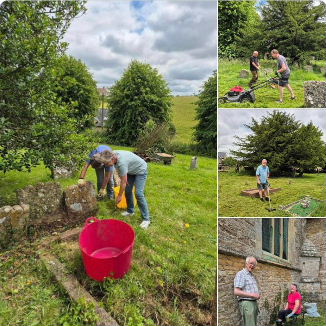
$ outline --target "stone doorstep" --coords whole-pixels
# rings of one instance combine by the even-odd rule
[[[52,243],[60,240],[64,241],[69,239],[73,239],[79,236],[79,235],[83,227],[78,227],[71,230],[66,231],[60,235],[52,236],[48,238],[41,242],[38,252],[38,256],[45,266],[48,271],[53,275],[57,281],[61,286],[68,294],[71,299],[76,302],[83,297],[88,302],[95,306],[95,310],[99,317],[97,324],[97,326],[120,326],[108,313],[104,308],[100,306],[99,302],[80,284],[76,277],[68,273],[64,265],[55,257],[47,252],[42,251],[42,247],[49,248]]]

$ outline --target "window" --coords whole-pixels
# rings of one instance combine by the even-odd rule
[[[262,219],[262,249],[274,255],[287,260],[288,258],[288,219]]]

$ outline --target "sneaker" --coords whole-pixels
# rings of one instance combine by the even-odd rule
[[[141,224],[140,225],[141,228],[146,229],[148,228],[151,222],[147,220],[143,220]]]
[[[260,199],[263,203],[265,201],[264,198],[260,198]]]
[[[283,100],[279,100],[277,101],[275,102],[277,103],[283,103]]]
[[[273,200],[268,197],[266,197],[266,201],[270,202],[269,201],[271,202]]]
[[[131,213],[127,211],[123,212],[122,211],[121,215],[126,217],[127,216],[132,216],[136,213]]]
[[[293,100],[298,99],[296,98],[298,97],[294,96],[290,98],[292,99],[290,100]]]

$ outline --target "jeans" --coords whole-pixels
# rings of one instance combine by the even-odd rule
[[[132,190],[134,186],[136,187],[136,191],[135,195],[138,203],[141,214],[144,220],[150,221],[150,215],[148,206],[147,201],[144,194],[147,177],[148,173],[146,172],[145,174],[139,175],[132,175],[128,174],[127,177],[127,183],[125,191],[125,193],[127,204],[128,209],[126,210],[130,213],[134,213],[135,210],[134,205],[134,201],[133,194]]]
[[[105,172],[105,168],[103,167],[101,168],[97,168],[95,169],[97,178],[97,190],[99,191],[102,187],[103,182],[104,180]],[[113,173],[112,176],[107,185],[107,194],[109,198],[114,198],[114,190],[113,188],[114,186]]]

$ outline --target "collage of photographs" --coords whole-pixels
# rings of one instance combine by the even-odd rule
[[[326,0],[0,0],[0,326],[326,326]]]

